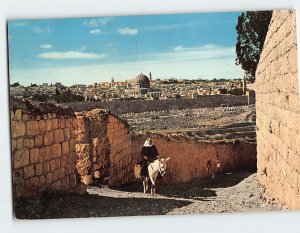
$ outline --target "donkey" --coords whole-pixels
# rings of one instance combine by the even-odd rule
[[[144,193],[146,193],[148,189],[148,180],[150,179],[152,185],[151,186],[151,194],[152,196],[156,195],[156,180],[159,173],[162,176],[164,176],[166,172],[166,163],[170,158],[169,156],[167,159],[161,158],[162,159],[157,159],[152,162],[148,166],[149,177],[145,177],[143,181],[144,191]]]

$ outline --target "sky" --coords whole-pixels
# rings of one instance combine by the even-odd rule
[[[8,20],[9,73],[10,77],[10,83],[18,82],[23,85],[61,82],[66,85],[79,84],[90,84],[102,82],[109,82],[113,76],[115,81],[123,81],[132,79],[141,73],[148,75],[151,71],[152,79],[176,78],[195,79],[202,78],[206,79],[221,78],[229,79],[236,78],[242,78],[244,73],[240,66],[235,65],[235,59],[236,29],[237,19],[241,12],[232,13],[214,13],[132,16],[105,17],[56,19]]]

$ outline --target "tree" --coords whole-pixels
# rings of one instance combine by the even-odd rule
[[[236,28],[237,32],[237,36],[236,53],[237,54],[236,63],[237,65],[241,65],[242,69],[246,72],[247,78],[250,82],[254,82],[256,69],[258,64],[268,29],[272,15],[272,11],[248,11],[242,13],[238,18],[238,22]]]
[[[12,87],[16,87],[20,86],[19,82],[16,82],[10,85]]]

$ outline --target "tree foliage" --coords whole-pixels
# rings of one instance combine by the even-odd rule
[[[237,37],[236,52],[237,56],[236,60],[236,64],[241,66],[245,72],[249,81],[252,82],[255,80],[255,74],[258,63],[268,29],[272,15],[272,11],[248,11],[242,13],[238,18],[238,22],[236,27],[237,33]]]

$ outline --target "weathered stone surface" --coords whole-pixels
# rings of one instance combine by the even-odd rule
[[[39,149],[37,148],[34,148],[30,149],[30,161],[31,163],[35,163],[39,162]]]
[[[37,135],[35,138],[35,146],[39,147],[39,146],[43,145],[43,136],[41,135]]]
[[[54,130],[54,142],[56,143],[60,143],[64,141],[64,133],[63,129],[56,129],[58,130]]]
[[[29,164],[29,150],[27,149],[21,149],[23,150],[16,151],[14,154],[14,167],[17,168],[23,167]]]
[[[75,146],[76,152],[78,156],[79,159],[82,159],[89,158],[90,152],[90,144],[76,144]]]
[[[24,139],[24,147],[27,148],[33,148],[35,143],[34,139]]]
[[[46,132],[43,137],[44,141],[44,145],[47,146],[48,145],[52,145],[53,143],[53,133],[51,132]]]
[[[61,144],[56,143],[58,144],[53,144],[51,147],[51,152],[52,158],[57,158],[61,156],[62,155],[61,148]]]
[[[39,125],[38,121],[35,121],[31,120],[33,121],[28,121],[27,124],[27,135],[32,136],[38,135],[40,132]]]
[[[42,163],[38,163],[37,165],[36,163],[36,175],[39,176],[43,173],[43,164]]]
[[[76,165],[77,172],[81,175],[88,175],[90,166],[91,166],[91,161],[87,158],[81,160],[80,161],[79,159]]]
[[[83,175],[85,176],[81,176],[81,182],[85,184],[85,185],[89,185],[93,183],[92,176],[90,175]]]
[[[12,138],[15,138],[20,137],[25,135],[26,130],[24,122],[20,121],[12,121],[11,124],[11,128]]]
[[[70,148],[69,143],[70,142],[66,141],[62,143],[62,154],[65,155],[69,153],[70,152]]]
[[[21,109],[17,109],[15,112],[14,117],[15,120],[21,120],[22,118],[22,110]]]
[[[45,130],[47,131],[51,131],[52,127],[52,120],[51,119],[47,119],[46,121],[45,119]]]
[[[35,173],[34,166],[30,165],[31,166],[25,166],[24,169],[24,176],[25,180],[27,178],[33,177]]]
[[[46,130],[46,125],[44,120],[40,120],[39,123],[39,128],[41,133],[44,133]]]
[[[19,150],[23,149],[24,145],[24,139],[23,138],[19,138],[19,140],[18,138],[16,143],[18,144],[16,146],[18,150]]]
[[[44,162],[43,165],[43,171],[46,173],[50,172],[51,168],[50,170],[50,162],[48,161],[46,162]]]
[[[52,129],[57,129],[58,127],[58,119],[56,119],[53,115],[52,118],[53,116],[52,123],[52,127],[51,125]]]
[[[299,133],[298,127],[300,124],[299,111],[300,113],[297,58],[296,21],[296,12],[289,10],[277,10],[273,12],[272,19],[261,56],[261,59],[257,68],[255,85],[256,87],[257,127],[259,130],[257,132],[258,174],[259,182],[269,197],[275,197],[278,203],[288,209],[299,209],[300,207],[298,192],[299,188],[298,180],[300,176],[299,167],[299,162],[300,152],[297,148]]]

